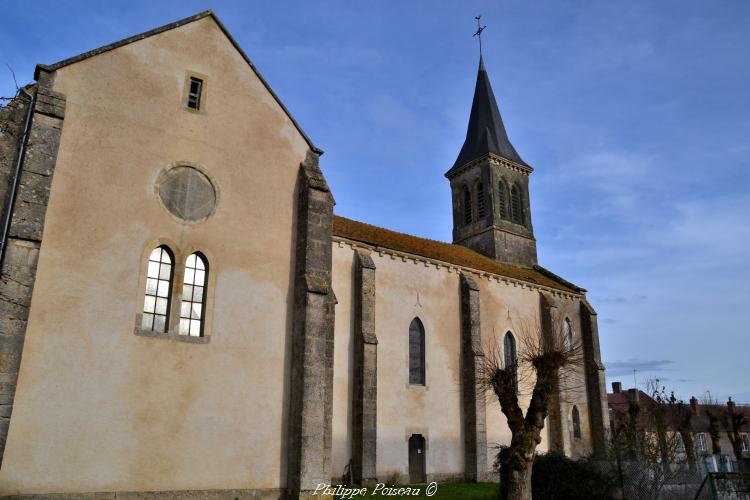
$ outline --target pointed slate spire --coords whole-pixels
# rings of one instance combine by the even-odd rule
[[[480,59],[474,97],[465,141],[456,161],[449,172],[488,153],[492,153],[522,165],[528,166],[520,157],[508,138],[484,64],[480,54]]]

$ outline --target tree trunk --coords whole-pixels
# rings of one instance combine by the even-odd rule
[[[530,500],[532,497],[532,487],[531,482],[533,458],[532,461],[524,461],[519,469],[512,469],[509,467],[502,467],[500,475],[500,493],[499,498],[502,500]]]

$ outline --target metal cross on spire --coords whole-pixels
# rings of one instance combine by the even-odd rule
[[[480,14],[479,16],[475,16],[476,22],[477,20],[477,25],[478,29],[477,30],[474,34],[473,36],[478,37],[479,42],[480,54],[480,58],[482,55],[482,46],[481,35],[482,31],[487,27],[485,26],[481,26],[480,22],[481,16]]]

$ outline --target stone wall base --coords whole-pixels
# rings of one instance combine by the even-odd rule
[[[131,491],[115,492],[62,493],[34,494],[6,495],[1,497],[5,499],[18,500],[37,500],[44,499],[67,500],[161,500],[173,499],[180,500],[184,499],[191,500],[284,500],[286,491],[282,489],[239,489],[237,490],[190,490],[168,491],[135,492]]]

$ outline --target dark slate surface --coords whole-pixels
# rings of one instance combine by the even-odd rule
[[[480,60],[475,90],[465,142],[451,171],[488,153],[492,153],[524,166],[528,166],[520,157],[508,138],[487,73],[484,66],[483,60],[480,55]]]

